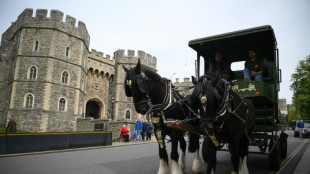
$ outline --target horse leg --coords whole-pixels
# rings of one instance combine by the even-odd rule
[[[156,126],[154,126],[155,132],[155,136],[157,140],[159,147],[159,151],[160,161],[159,165],[158,174],[168,174],[170,173],[168,165],[168,155],[165,147],[165,143],[164,141],[165,135],[161,129]]]
[[[195,152],[195,156],[193,162],[192,170],[194,174],[204,173],[203,172],[203,163],[201,158],[199,154],[199,145],[200,147],[199,140],[199,135],[198,135],[191,133],[190,133],[189,150],[189,152]]]
[[[217,161],[216,156],[217,150],[215,146],[212,142],[208,137],[206,137],[205,142],[204,141],[203,146],[208,146],[201,149],[206,150],[206,151],[201,153],[205,156],[202,157],[206,160],[207,166],[207,172],[205,172],[209,174],[213,174],[215,173]]]
[[[185,155],[186,147],[186,142],[184,138],[183,134],[182,132],[180,138],[179,136],[179,140],[181,151],[182,151],[180,157],[179,155],[179,160],[178,162],[182,170],[185,170],[186,166],[186,159]]]
[[[249,139],[246,136],[242,138],[240,142],[240,155],[241,159],[240,164],[240,170],[239,168],[240,173],[244,174],[248,174],[249,173],[248,170],[247,166],[246,161],[248,154]]]
[[[239,169],[241,165],[240,166],[239,151],[239,136],[234,136],[232,137],[231,148],[231,160],[233,167],[233,172],[232,170],[231,174],[239,173],[240,172]]]
[[[181,133],[179,132],[181,131],[173,130],[171,134],[171,138],[172,142],[171,147],[172,145],[171,152],[171,173],[174,174],[181,174],[183,173],[181,168],[178,163],[179,156],[178,151],[178,140],[180,135],[177,135]]]

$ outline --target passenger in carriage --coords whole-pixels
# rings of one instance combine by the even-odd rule
[[[210,69],[209,72],[218,73],[220,74],[221,78],[228,80],[229,80],[230,68],[230,66],[229,65],[224,63],[223,60],[223,56],[221,52],[217,51],[216,53],[215,51],[215,56],[213,61],[211,61]]]
[[[249,59],[245,62],[244,77],[244,81],[249,81],[253,80],[258,81],[262,81],[263,77],[264,65],[263,61],[258,58],[257,57],[257,51],[254,49],[249,49]]]

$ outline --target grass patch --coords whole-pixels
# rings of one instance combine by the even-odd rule
[[[6,127],[0,127],[0,133],[5,133],[6,131]],[[17,130],[17,133],[31,133],[29,131],[19,130]]]

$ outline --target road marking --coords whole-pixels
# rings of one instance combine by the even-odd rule
[[[304,140],[289,156],[284,160],[281,162],[281,168],[277,171],[272,171],[268,174],[279,174],[286,166],[295,156],[299,151],[309,140]]]

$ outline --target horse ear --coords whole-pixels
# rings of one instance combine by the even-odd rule
[[[127,69],[124,65],[123,68],[126,73],[130,70],[128,69]]]
[[[211,81],[211,85],[214,87],[216,87],[217,84],[219,79],[219,74],[217,74],[216,78]]]
[[[138,63],[135,69],[135,72],[138,74],[140,74],[141,70],[140,57],[138,60]]]
[[[198,82],[197,80],[193,75],[192,77],[192,82],[195,86]]]

